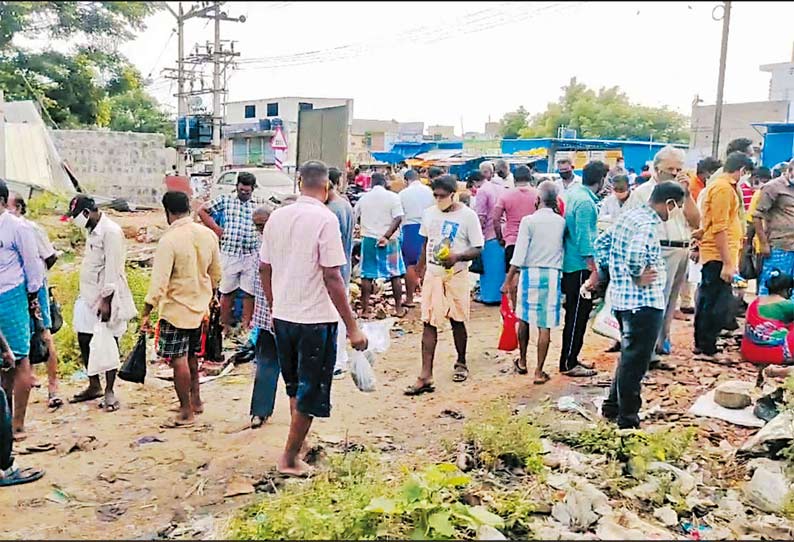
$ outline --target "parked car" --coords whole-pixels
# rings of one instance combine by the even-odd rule
[[[274,168],[239,168],[222,172],[214,181],[211,188],[211,199],[223,194],[234,193],[236,188],[238,175],[244,172],[252,173],[256,179],[256,188],[254,192],[254,196],[265,199],[273,199],[280,202],[286,197],[295,193],[295,183],[292,177]]]

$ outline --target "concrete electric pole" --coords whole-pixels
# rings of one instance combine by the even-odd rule
[[[223,118],[221,108],[221,95],[228,90],[221,83],[221,67],[226,68],[233,57],[238,56],[232,44],[231,51],[223,51],[220,36],[220,21],[245,22],[245,17],[232,18],[220,9],[224,2],[205,2],[192,6],[186,14],[180,1],[176,12],[166,3],[166,7],[177,20],[178,46],[177,68],[175,75],[172,68],[164,71],[171,73],[165,77],[177,80],[177,111],[178,118],[185,118],[186,132],[189,132],[187,97],[211,92],[213,96],[213,137],[212,141],[213,163],[213,174],[217,174],[222,167],[223,159],[220,136]],[[214,38],[212,47],[207,43],[205,55],[197,53],[186,59],[184,48],[184,22],[195,17],[214,19]],[[195,66],[209,62],[213,63],[213,86],[211,90],[204,90],[194,91],[192,83],[195,81],[196,75],[194,70],[187,74],[185,67],[186,62]],[[187,150],[187,141],[177,139],[177,165],[179,174],[185,174],[185,154]],[[191,84],[191,91],[185,91],[185,83],[189,80]]]
[[[712,17],[715,21],[722,20],[723,22],[721,48],[718,82],[712,142],[712,156],[717,159],[719,155],[719,149],[724,87],[730,21],[731,1],[725,1],[722,5],[723,13],[721,18],[715,16],[715,11],[721,6],[716,6],[712,12]]]

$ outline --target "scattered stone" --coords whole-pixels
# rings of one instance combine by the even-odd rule
[[[783,509],[790,486],[785,476],[783,462],[775,462],[767,460],[759,463],[750,481],[744,485],[744,494],[749,504],[765,512],[777,513]]]
[[[245,480],[237,478],[233,478],[227,483],[224,496],[226,498],[255,493],[256,489],[251,483]]]
[[[664,506],[666,507],[659,508],[654,511],[654,517],[660,520],[663,525],[667,527],[672,527],[678,524],[678,516],[674,509],[669,506]]]
[[[714,399],[717,404],[725,408],[736,409],[742,409],[747,407],[753,402],[750,393],[754,385],[753,383],[738,381],[730,381],[719,385],[715,390]]]

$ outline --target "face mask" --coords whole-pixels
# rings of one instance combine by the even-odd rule
[[[451,195],[449,197],[442,199],[438,199],[436,202],[437,207],[443,212],[450,208],[451,207],[453,203],[453,199]]]
[[[667,200],[666,204],[668,207],[668,216],[667,220],[674,220],[678,217],[683,214],[683,211],[677,204],[674,200]],[[668,206],[672,203],[673,208],[671,210]]]
[[[76,217],[72,218],[72,222],[80,228],[86,228],[88,223],[88,217],[83,213],[79,213]]]
[[[571,171],[568,171],[564,172],[560,172],[560,177],[565,180],[569,180],[573,178],[573,172]]]

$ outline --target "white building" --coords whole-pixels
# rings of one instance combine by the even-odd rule
[[[298,114],[300,110],[347,106],[349,111],[349,125],[353,123],[353,99],[346,98],[286,97],[270,98],[240,101],[227,103],[223,134],[226,166],[269,165],[274,164],[274,152],[271,146],[271,140],[275,133],[274,122],[281,121],[283,131],[288,147],[286,165],[289,170],[295,167],[297,144]]]
[[[760,69],[771,74],[768,101],[783,101],[791,104],[794,100],[794,51],[791,62],[778,63],[762,65]],[[787,122],[794,122],[794,108],[790,107]]]

